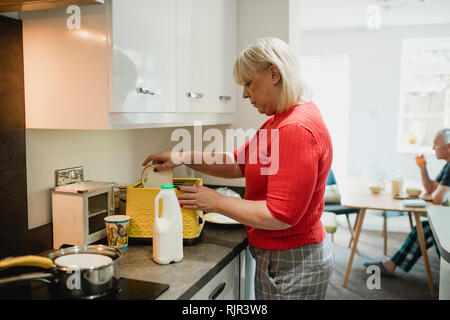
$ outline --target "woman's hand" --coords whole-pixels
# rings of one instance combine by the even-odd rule
[[[214,190],[203,186],[181,186],[176,188],[187,193],[181,193],[177,195],[179,202],[180,206],[184,208],[190,209],[201,210],[207,212],[213,212],[217,211],[218,203],[225,197]]]
[[[163,171],[167,170],[172,169],[182,164],[183,164],[183,153],[171,152],[160,152],[162,153],[153,154],[149,155],[141,165],[145,166],[150,162],[157,165],[154,170],[157,171]]]

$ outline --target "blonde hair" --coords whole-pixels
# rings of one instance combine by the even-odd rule
[[[310,93],[309,89],[300,77],[300,64],[298,59],[291,48],[283,41],[277,38],[262,38],[257,40],[245,49],[236,57],[233,70],[233,75],[236,83],[242,85],[251,79],[253,73],[266,70],[273,65],[278,69],[281,79],[278,84],[279,88],[279,104],[276,109],[276,112],[282,112],[288,110],[297,103],[308,100]]]

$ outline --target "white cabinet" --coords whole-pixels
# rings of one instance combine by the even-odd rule
[[[177,85],[178,89],[177,98],[177,112],[210,112],[210,77],[209,73],[210,53],[210,6],[213,1],[207,0],[177,0],[177,12],[178,16],[177,35],[177,64],[178,68],[177,73]]]
[[[175,60],[176,40],[176,0],[137,0],[127,1],[120,0],[112,2],[112,32],[113,54],[113,80],[114,103],[111,111],[116,112],[176,112],[175,102],[176,68]]]
[[[211,107],[214,112],[222,112],[224,113],[236,111],[236,103],[237,87],[234,81],[232,72],[235,58],[237,51],[237,0],[215,0],[211,2],[211,58],[210,66],[211,88]]]
[[[239,254],[230,262],[213,278],[198,291],[190,300],[240,300],[240,292],[239,288],[240,282],[240,267]]]
[[[177,0],[178,24],[177,71],[178,79],[177,86],[178,90],[177,97],[177,112],[198,112],[231,113],[235,112],[236,104],[236,86],[233,79],[232,70],[237,50],[237,0]]]
[[[26,127],[46,129],[113,129],[167,127],[193,125],[195,121],[201,121],[205,125],[225,124],[234,122],[235,103],[232,99],[235,86],[231,76],[236,47],[236,0],[106,0],[105,5],[81,6],[80,29],[69,29],[66,22],[70,15],[63,9],[23,12]],[[225,97],[217,102],[218,94]]]

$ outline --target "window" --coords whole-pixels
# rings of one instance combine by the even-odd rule
[[[404,39],[402,43],[402,58],[400,96],[399,119],[398,152],[431,153],[434,137],[437,131],[445,127],[450,127],[450,38],[427,38],[425,39]]]

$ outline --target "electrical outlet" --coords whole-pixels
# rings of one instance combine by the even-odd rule
[[[55,170],[55,185],[57,186],[64,185],[72,183],[84,181],[84,169],[81,165],[80,167],[76,167],[63,169]]]

